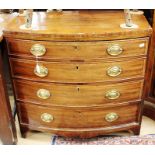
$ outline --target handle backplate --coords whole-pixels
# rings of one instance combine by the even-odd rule
[[[108,122],[112,122],[117,120],[119,117],[117,113],[111,112],[112,113],[108,113],[105,117],[105,120]]]
[[[52,115],[48,113],[43,113],[41,116],[41,120],[44,122],[49,123],[53,121],[54,119],[53,115]]]
[[[31,54],[32,54],[37,57],[39,56],[43,56],[46,52],[46,49],[44,45],[38,44],[34,44],[31,48],[30,50]]]
[[[44,65],[38,64],[37,64],[34,70],[34,74],[38,76],[39,77],[46,77],[48,74],[48,70]]]
[[[107,75],[111,77],[115,77],[121,74],[122,72],[122,71],[121,67],[117,66],[111,66],[113,67],[109,67],[107,70]]]
[[[116,56],[121,54],[123,51],[122,47],[118,44],[114,44],[110,45],[107,49],[107,53],[112,56]]]
[[[106,98],[111,100],[118,99],[120,96],[120,92],[117,90],[113,90],[115,89],[111,90],[110,90],[106,92],[105,96]]]
[[[42,99],[44,99],[44,100],[49,98],[51,96],[50,91],[49,91],[46,89],[39,89],[37,92],[37,96]]]

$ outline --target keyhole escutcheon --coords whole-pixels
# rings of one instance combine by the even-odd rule
[[[78,86],[77,89],[78,93],[80,90],[80,88]]]

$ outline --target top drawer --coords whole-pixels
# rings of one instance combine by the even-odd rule
[[[126,57],[133,56],[146,55],[147,51],[148,43],[148,38],[143,38],[139,39],[134,39],[122,40],[108,41],[88,42],[56,42],[40,41],[24,40],[12,39],[8,39],[9,51],[9,55],[34,58],[37,56],[43,59],[67,59],[71,60],[84,59],[102,59],[113,58]]]

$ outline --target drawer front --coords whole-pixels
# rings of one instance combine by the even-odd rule
[[[21,80],[14,80],[14,86],[16,94],[16,99],[19,100],[25,101],[42,105],[54,106],[52,105],[61,106],[81,107],[90,106],[102,106],[106,104],[109,105],[110,103],[114,105],[124,102],[127,102],[135,100],[141,100],[143,85],[143,80],[137,81],[119,83],[107,84],[100,84],[84,85],[60,84],[56,84],[48,83],[48,84],[36,82],[32,82]]]
[[[45,127],[50,128],[74,128],[78,129],[83,128],[92,128],[114,126],[128,123],[137,122],[138,118],[139,105],[135,104],[118,107],[100,109],[94,108],[95,109],[85,108],[79,109],[75,108],[67,109],[43,107],[44,106],[38,106],[27,103],[18,103],[18,107],[20,122],[26,124],[27,124],[38,127],[39,128]]]
[[[19,40],[8,40],[9,48],[10,48],[9,53],[10,55],[14,55],[24,57],[30,57],[35,58],[35,56],[39,56],[40,58],[49,59],[67,59],[71,60],[78,59],[91,59],[100,58],[104,59],[111,58],[126,57],[133,56],[146,55],[148,44],[148,38],[143,38],[145,39],[134,39],[109,41],[89,42],[51,42],[39,41]]]
[[[96,82],[115,81],[119,81],[119,80],[135,78],[143,77],[145,72],[145,59],[136,59],[123,61],[107,62],[101,61],[103,62],[85,63],[75,63],[55,62],[35,61],[10,58],[11,67],[12,69],[12,73],[13,77],[18,77],[18,78],[35,80],[40,81],[58,82],[69,83],[91,83]]]

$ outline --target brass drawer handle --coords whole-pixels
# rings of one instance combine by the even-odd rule
[[[116,56],[121,54],[123,51],[123,50],[119,44],[112,44],[114,45],[110,45],[107,49],[107,53],[112,56]]]
[[[39,77],[46,77],[48,74],[48,69],[44,66],[40,64],[37,64],[34,70],[34,74],[38,76]]]
[[[122,73],[122,69],[118,66],[111,66],[113,67],[109,67],[107,70],[107,75],[111,77],[115,77],[121,74]]]
[[[46,52],[46,49],[43,45],[39,44],[34,44],[31,48],[30,50],[31,54],[32,54],[37,57],[39,56],[43,56]]]
[[[49,123],[53,121],[54,119],[53,115],[47,113],[43,113],[41,116],[41,120],[44,122]]]
[[[49,98],[51,95],[50,91],[49,91],[45,89],[39,89],[37,92],[37,96],[42,99],[44,99],[44,100]]]
[[[112,122],[117,120],[119,117],[117,113],[111,112],[112,113],[108,113],[105,117],[105,120],[108,122]]]
[[[116,90],[110,90],[106,92],[105,96],[106,98],[111,100],[118,99],[120,96],[120,92]]]

